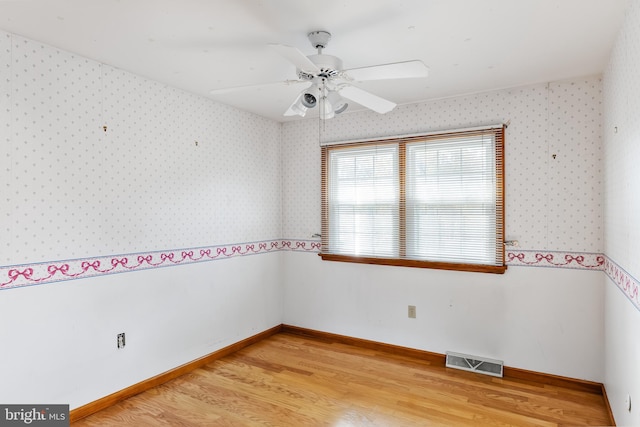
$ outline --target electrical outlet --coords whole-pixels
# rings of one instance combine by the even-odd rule
[[[117,336],[117,348],[120,349],[125,347],[125,333],[123,332],[124,333],[119,333]]]
[[[410,305],[408,307],[408,317],[411,318],[416,318],[416,306]]]

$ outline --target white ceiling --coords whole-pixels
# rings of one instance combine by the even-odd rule
[[[324,53],[341,57],[345,69],[420,58],[431,70],[427,79],[367,82],[360,87],[400,104],[601,73],[606,65],[615,38],[630,0],[330,0],[320,1],[298,0],[0,0],[0,29],[30,38],[275,120],[284,121],[283,114],[301,88],[284,85],[266,89],[239,91],[213,96],[208,93],[213,89],[296,79],[295,67],[266,46],[270,42],[295,46],[307,55],[316,53],[305,36],[311,30],[327,30],[333,35]]]

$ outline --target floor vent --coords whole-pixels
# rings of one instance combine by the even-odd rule
[[[496,360],[451,352],[446,352],[446,367],[464,370],[499,377],[503,377],[503,361]]]

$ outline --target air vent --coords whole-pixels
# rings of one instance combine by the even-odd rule
[[[499,377],[503,377],[503,361],[496,360],[475,356],[451,352],[446,352],[446,367],[464,370]]]

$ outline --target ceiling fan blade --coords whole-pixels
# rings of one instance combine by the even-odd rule
[[[400,62],[380,65],[357,68],[343,71],[348,78],[355,81],[364,81],[390,79],[411,78],[420,78],[427,77],[429,69],[421,60],[414,60],[412,61]]]
[[[343,97],[355,102],[363,106],[379,113],[384,114],[394,109],[398,105],[394,103],[371,93],[356,87],[350,85],[341,89],[340,93]]]
[[[297,48],[285,45],[277,44],[269,44],[269,46],[285,58],[295,65],[298,69],[306,72],[312,74],[316,74],[320,72],[320,69],[306,56]]]
[[[308,83],[308,81],[300,80],[286,80],[284,81],[252,85],[239,86],[223,88],[218,89],[214,89],[209,92],[212,95],[217,95],[224,94],[237,91],[252,90],[258,90],[264,88],[268,88],[282,86],[288,86],[297,84],[302,83]]]

